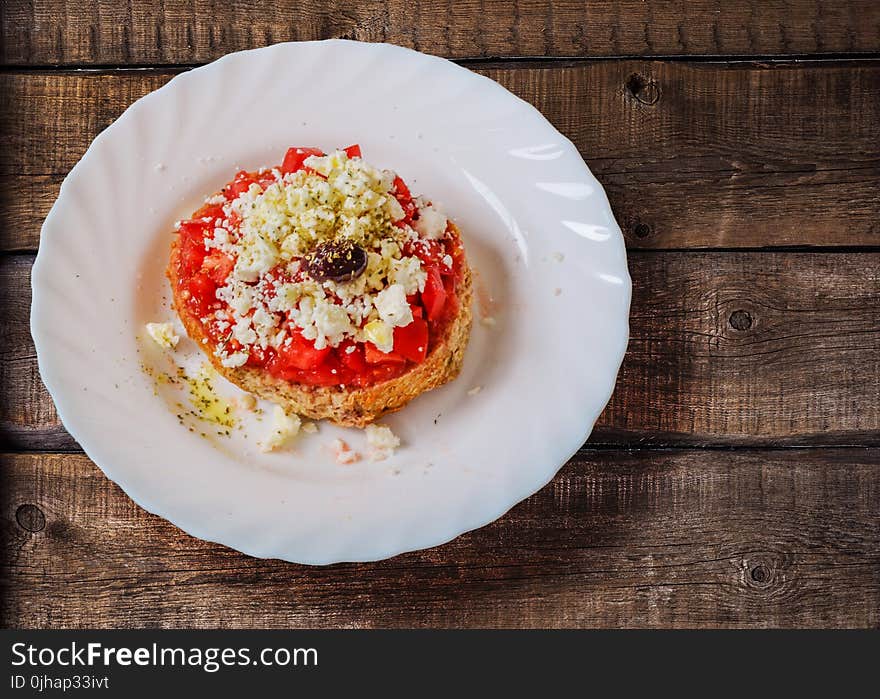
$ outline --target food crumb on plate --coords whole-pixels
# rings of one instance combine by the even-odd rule
[[[180,338],[174,331],[172,323],[166,322],[162,323],[147,323],[145,327],[148,334],[151,338],[158,346],[169,349],[174,349],[179,342]]]
[[[494,316],[488,316],[481,318],[480,322],[483,326],[488,327],[494,327],[497,321]]]
[[[562,292],[562,289],[557,287],[557,288],[554,289],[554,295],[556,296],[560,296]]]
[[[337,463],[342,464],[350,464],[359,461],[361,457],[358,452],[352,451],[348,443],[341,439],[336,438],[331,445],[332,450]]]
[[[366,426],[365,431],[368,446],[370,447],[369,455],[370,461],[379,461],[384,460],[393,455],[394,451],[400,444],[400,439],[393,433],[388,426],[371,424]]]
[[[300,432],[301,421],[298,415],[294,414],[288,415],[281,406],[275,406],[273,414],[273,420],[272,429],[268,437],[260,446],[261,451],[266,452],[270,452],[282,446],[290,439],[296,436]]]
[[[476,385],[466,392],[470,396],[474,396],[478,394],[482,389],[482,386],[478,385]]]
[[[312,422],[307,422],[302,425],[301,429],[304,433],[313,434],[318,432],[318,427],[316,423]]]
[[[560,252],[554,252],[552,255],[553,260],[557,262],[563,262],[564,260],[564,254]]]
[[[257,404],[256,398],[252,394],[246,393],[239,399],[240,404],[243,409],[251,411],[255,409]]]

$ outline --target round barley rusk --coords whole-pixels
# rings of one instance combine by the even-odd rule
[[[205,353],[217,372],[244,390],[281,405],[286,411],[316,420],[325,419],[342,426],[363,427],[384,415],[398,410],[418,395],[451,381],[459,375],[472,324],[472,281],[470,269],[464,256],[456,287],[460,307],[455,317],[448,321],[444,335],[430,347],[426,359],[401,376],[363,388],[343,388],[339,386],[317,386],[298,384],[273,376],[261,368],[244,366],[235,368],[224,367],[214,353],[214,344],[204,331],[198,318],[188,311],[178,294],[177,264],[179,252],[179,237],[175,235],[166,274],[171,284],[175,308],[189,336]],[[457,235],[459,230],[450,222]]]

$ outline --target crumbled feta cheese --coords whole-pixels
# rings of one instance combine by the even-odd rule
[[[370,448],[369,456],[371,460],[376,461],[383,460],[393,455],[394,449],[401,445],[399,439],[388,426],[371,424],[366,426],[365,431],[367,443]]]
[[[346,309],[323,298],[316,301],[312,317],[312,322],[317,330],[316,349],[321,349],[326,345],[336,346],[352,329],[352,322]]]
[[[429,239],[438,239],[444,236],[447,226],[447,220],[446,216],[437,210],[433,206],[429,205],[419,209],[419,218],[415,221],[414,226],[415,230],[423,237]]]
[[[273,419],[272,430],[266,440],[261,446],[262,452],[270,452],[282,446],[290,439],[298,434],[301,424],[300,418],[295,414],[288,415],[281,406],[275,406],[273,413]]]
[[[392,327],[405,326],[413,322],[412,310],[406,298],[405,288],[400,284],[393,284],[377,294],[375,298],[374,303],[381,320]]]
[[[148,334],[157,345],[164,348],[171,349],[176,347],[180,338],[174,331],[172,323],[164,322],[166,323],[146,323],[146,329]]]
[[[390,283],[402,286],[407,296],[424,290],[427,275],[418,257],[413,256],[411,257],[404,257],[390,260],[390,268],[387,275]]]
[[[238,352],[221,358],[221,364],[226,367],[231,368],[236,368],[244,365],[248,359],[248,354],[243,352]]]
[[[278,252],[270,242],[259,236],[248,238],[240,247],[239,254],[233,272],[236,277],[245,282],[254,282],[261,276],[273,268],[278,262]]]

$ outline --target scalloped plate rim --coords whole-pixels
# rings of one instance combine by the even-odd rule
[[[124,117],[140,104],[176,89],[202,72],[219,70],[228,61],[249,54],[278,50],[287,45],[359,44],[390,51],[410,53],[439,64],[447,64],[457,69],[466,70],[449,60],[390,44],[331,39],[322,41],[286,42],[227,54],[210,63],[176,75],[164,85],[133,102],[116,120],[95,137],[83,155],[62,182],[58,195],[41,227],[40,245],[32,269],[31,279],[32,299],[30,326],[35,345],[40,374],[56,405],[59,419],[89,458],[141,508],[170,522],[190,535],[203,540],[231,547],[255,558],[282,560],[309,565],[326,565],[345,562],[370,562],[386,559],[408,552],[432,548],[447,543],[465,533],[485,526],[502,516],[517,504],[543,489],[579,450],[590,435],[602,411],[610,399],[628,345],[629,333],[628,319],[632,290],[626,263],[626,252],[622,236],[617,236],[618,252],[624,276],[623,291],[625,312],[618,336],[615,369],[607,382],[604,395],[595,397],[596,413],[585,420],[579,443],[560,464],[548,462],[539,474],[536,464],[534,484],[514,493],[508,492],[498,505],[475,522],[449,527],[447,533],[416,545],[407,544],[364,557],[338,558],[334,557],[305,559],[272,554],[264,555],[250,551],[240,543],[232,544],[198,527],[179,525],[171,507],[154,501],[138,488],[131,486],[119,469],[96,456],[101,450],[99,444],[78,425],[76,418],[69,419],[69,411],[63,407],[67,402],[50,355],[52,350],[40,324],[47,312],[42,306],[39,285],[48,256],[45,243],[52,240],[51,223],[58,215],[67,186],[95,155],[97,147],[125,125]],[[577,154],[574,144],[554,127],[535,107],[486,76],[468,70],[468,75],[483,82],[486,87],[515,100],[539,118],[557,134],[567,148]],[[585,163],[584,169],[601,194],[605,208],[611,212],[607,196]]]

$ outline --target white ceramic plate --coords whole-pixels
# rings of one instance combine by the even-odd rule
[[[572,144],[533,108],[493,82],[445,60],[389,45],[331,41],[284,44],[230,55],[182,75],[137,102],[97,138],[67,178],[45,223],[33,275],[32,329],[42,375],[65,426],[92,459],[139,504],[195,536],[222,543],[252,555],[312,564],[373,560],[439,544],[488,523],[546,484],[586,439],[610,395],[627,341],[630,286],[622,237],[603,192]],[[188,215],[240,167],[251,169],[279,162],[288,145],[339,147],[358,142],[371,163],[397,170],[412,187],[441,203],[463,231],[469,259],[494,307],[474,310],[497,318],[494,328],[476,322],[461,376],[455,382],[422,396],[386,421],[405,443],[390,461],[339,466],[325,448],[337,435],[361,449],[363,433],[326,425],[279,453],[261,454],[255,445],[269,425],[245,418],[229,438],[195,423],[193,433],[178,423],[176,402],[188,399],[154,378],[175,362],[192,371],[201,358],[188,339],[173,356],[143,342],[145,322],[173,319],[164,271],[173,222]],[[222,381],[218,392],[232,397],[238,390]]]

